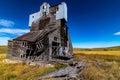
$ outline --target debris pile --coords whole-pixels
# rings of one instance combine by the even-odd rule
[[[71,63],[70,63],[68,67],[57,70],[55,72],[49,73],[45,75],[40,77],[39,80],[41,80],[47,78],[55,78],[57,80],[58,79],[63,80],[64,79],[68,80],[71,79],[75,79],[79,80],[80,78],[77,76],[81,74],[84,69],[87,65],[85,62],[73,62]],[[81,77],[81,79],[82,79],[82,78]]]

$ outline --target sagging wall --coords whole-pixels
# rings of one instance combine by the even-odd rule
[[[50,61],[58,59],[58,58],[62,60],[65,59],[71,59],[72,55],[72,43],[71,43],[68,31],[68,28],[66,24],[67,20],[67,7],[65,3],[64,2],[54,6],[51,6],[47,3],[42,3],[44,4],[40,7],[40,11],[36,12],[38,13],[31,14],[29,18],[29,22],[30,32],[27,33],[18,37],[13,39],[13,40],[8,42],[8,57],[13,58],[21,59],[22,60],[39,61]]]

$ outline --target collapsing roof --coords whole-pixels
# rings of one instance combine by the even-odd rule
[[[37,31],[31,31],[25,34],[14,39],[14,40],[23,41],[36,42],[38,38],[41,39],[43,38],[41,37],[47,36],[47,35],[57,29],[55,27],[54,29],[50,30],[52,29],[48,29]]]
[[[68,27],[66,26],[67,18],[67,7],[66,3],[62,2],[62,3],[55,6],[49,7],[51,6],[47,3],[42,3],[44,4],[40,7],[40,11],[30,15],[29,18],[29,22],[30,32],[27,33],[16,38],[14,38],[11,42],[9,39],[8,44],[8,53],[7,57],[10,58],[14,58],[22,60],[40,61],[55,61],[59,59],[60,60],[68,60],[72,58],[73,57],[72,53],[73,53],[72,43],[71,43],[68,31]]]

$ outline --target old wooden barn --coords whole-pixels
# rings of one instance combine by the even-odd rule
[[[70,37],[68,33],[68,28],[66,24],[67,20],[67,6],[65,2],[63,2],[54,6],[50,6],[49,4],[45,2],[40,7],[40,11],[37,12],[30,15],[29,18],[29,22],[30,32],[27,33],[23,35],[8,41],[8,52],[7,57],[13,59],[27,60],[38,61],[50,61],[58,59],[59,60],[68,60],[72,58],[73,56],[73,51],[72,44],[70,40]]]

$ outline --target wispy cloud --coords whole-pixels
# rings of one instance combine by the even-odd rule
[[[13,29],[7,28],[3,28],[1,29],[0,30],[0,45],[7,45],[9,39],[10,41],[11,38],[15,38],[13,37],[12,36],[12,35],[16,36],[21,35],[30,31],[27,29],[22,30],[24,29]]]
[[[29,30],[27,29],[22,30],[24,29],[13,29],[5,28],[1,28],[0,31],[0,33],[9,33],[10,34],[21,35],[21,34],[29,32]]]
[[[8,37],[0,37],[0,45],[7,45],[8,41],[10,38]]]
[[[0,25],[6,27],[11,27],[15,25],[16,24],[12,21],[4,19],[0,19]]]
[[[116,32],[116,33],[113,34],[115,35],[120,35],[120,32]]]

